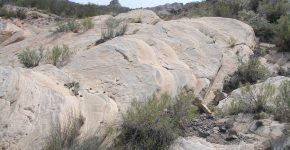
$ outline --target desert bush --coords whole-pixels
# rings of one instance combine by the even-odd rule
[[[47,51],[46,56],[46,61],[49,63],[53,64],[54,66],[61,67],[65,65],[69,60],[70,58],[73,54],[73,53],[69,48],[68,46],[64,45],[62,47],[58,46],[53,47],[51,51]]]
[[[148,99],[147,102],[143,103],[135,101],[132,103],[132,107],[123,116],[124,121],[123,122],[117,144],[118,149],[126,149],[130,150],[137,149],[167,149],[172,142],[180,135],[182,134],[182,123],[186,120],[195,118],[197,109],[192,104],[192,96],[183,94],[181,94],[175,98],[171,98],[168,94],[164,94],[159,97],[155,96]],[[172,105],[175,100],[176,103]]]
[[[86,17],[88,18],[82,19],[82,21],[81,22],[84,29],[86,31],[90,29],[94,28],[95,25],[92,19],[93,18]]]
[[[57,33],[62,32],[75,32],[75,33],[79,32],[79,31],[81,27],[79,23],[74,19],[69,19],[65,21],[61,21],[57,23],[57,27],[55,32]]]
[[[239,11],[243,10],[243,6],[242,3],[239,2],[235,0],[236,1],[220,1],[216,2],[213,6],[213,14],[214,16],[223,17],[235,18],[235,17],[238,13]]]
[[[18,55],[18,59],[21,61],[19,62],[25,66],[25,67],[30,68],[38,66],[43,57],[43,53],[44,49],[41,47],[37,48],[39,49],[30,49],[28,48],[19,54]]]
[[[281,52],[282,51],[290,51],[290,20],[289,22],[290,18],[287,16],[283,16],[278,20],[278,24],[276,26],[276,33],[275,31],[276,36],[274,40],[274,42]]]
[[[239,93],[231,96],[232,101],[231,102],[227,108],[223,111],[224,115],[235,115],[241,113],[252,113],[257,114],[262,116],[263,113],[270,113],[272,108],[271,101],[272,100],[276,98],[274,97],[275,91],[275,87],[269,83],[265,83],[258,86],[247,84],[241,88]]]
[[[48,136],[45,142],[44,148],[42,149],[47,150],[55,150],[72,149],[75,147],[76,147],[77,140],[76,140],[79,135],[80,128],[81,128],[84,123],[84,118],[80,115],[76,115],[75,112],[72,112],[68,113],[66,117],[67,117],[63,125],[59,122],[54,123],[53,122],[52,127],[50,130],[51,135]]]
[[[127,23],[126,23],[123,21],[118,19],[110,18],[105,21],[105,26],[106,27],[102,28],[102,33],[101,38],[106,41],[107,40],[111,39],[115,37],[124,35],[125,31],[126,33],[127,27]]]
[[[10,18],[16,18],[17,15],[16,12],[12,11],[9,11],[5,9],[0,9],[0,15],[1,17],[9,19]]]
[[[277,97],[276,96],[275,106],[272,112],[273,112],[275,119],[279,120],[280,121],[286,122],[290,122],[290,88],[290,81],[285,81],[280,85],[279,89],[279,93]]]
[[[26,11],[23,9],[17,9],[16,11],[10,10],[5,9],[7,8],[0,8],[0,16],[8,19],[11,18],[18,18],[22,20],[26,18]]]
[[[258,8],[258,12],[262,15],[266,17],[266,19],[270,21],[270,23],[276,23],[278,19],[282,16],[287,14],[288,6],[289,8],[288,0],[262,0],[259,4]]]
[[[22,20],[25,19],[26,19],[26,10],[22,9],[18,9],[16,12],[16,17]]]
[[[259,14],[256,13],[252,11],[243,10],[238,13],[238,17],[237,18],[242,21],[250,25],[254,30],[257,37],[259,37],[260,41],[262,41],[271,42],[271,41],[275,35],[275,27],[272,23],[271,25],[268,20],[267,20]]]
[[[249,62],[243,64],[238,67],[238,69],[231,78],[227,79],[224,84],[223,90],[228,93],[235,89],[239,87],[240,84],[244,84],[248,83],[253,84],[257,83],[260,80],[265,80],[270,75],[269,72],[266,67],[263,66],[258,59],[259,58],[251,58],[249,61]]]

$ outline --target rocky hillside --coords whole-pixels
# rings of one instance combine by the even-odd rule
[[[196,97],[201,100],[202,106],[211,102],[223,88],[224,79],[235,72],[240,64],[248,62],[255,49],[256,44],[254,31],[249,25],[234,19],[214,17],[209,17],[189,19],[185,18],[177,20],[165,21],[159,18],[154,12],[147,10],[134,10],[114,17],[107,15],[91,17],[91,20],[95,26],[87,29],[65,30],[54,20],[58,17],[39,12],[28,12],[38,16],[23,20],[17,19],[1,19],[0,46],[0,149],[41,149],[45,147],[45,141],[52,133],[55,121],[65,126],[67,121],[71,119],[71,115],[78,115],[81,119],[77,137],[81,139],[90,136],[100,136],[105,133],[97,133],[111,127],[115,129],[122,124],[122,115],[131,106],[131,102],[135,99],[143,102],[155,93],[167,93],[172,96],[177,95],[181,88],[193,89]],[[272,140],[282,136],[286,125],[269,119],[262,120],[263,128],[253,119],[253,115],[239,116],[224,118],[216,117],[212,118],[200,115],[200,119],[195,120],[200,125],[195,125],[198,132],[203,134],[191,134],[177,140],[170,148],[176,150],[207,149],[265,149],[271,147]],[[26,68],[21,58],[24,52],[33,49],[44,49],[45,54],[55,50],[56,45],[60,48],[64,44],[72,53],[69,59],[62,63],[49,63],[49,57],[30,67]],[[125,32],[110,38],[105,38],[104,27],[110,19],[127,21]],[[102,141],[101,149],[107,149],[107,145],[112,144],[113,140],[109,138]],[[75,20],[85,25],[84,20]],[[218,142],[214,139],[225,139]],[[230,122],[230,127],[226,126]]]

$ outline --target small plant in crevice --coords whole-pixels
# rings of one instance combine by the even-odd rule
[[[73,82],[64,84],[64,86],[68,88],[69,90],[70,88],[75,96],[79,95],[80,86],[79,82],[74,82],[76,81]]]
[[[236,46],[237,42],[237,40],[235,38],[231,37],[227,42],[227,43],[229,47],[230,48],[234,48]]]
[[[18,53],[18,59],[19,59],[21,64],[22,64],[27,68],[32,68],[38,66],[40,62],[44,56],[43,54],[44,50],[43,47],[39,47],[38,49],[30,49],[28,48],[20,53],[19,55]]]
[[[185,125],[192,120],[197,116],[197,108],[192,104],[193,98],[190,94],[182,93],[177,96],[178,97],[172,98],[168,94],[163,94],[159,97],[155,95],[150,98],[145,102],[141,102],[133,101],[131,108],[126,112],[123,116],[124,121],[121,127],[121,132],[116,142],[116,149],[127,149],[131,150],[136,149],[167,149],[169,146],[178,136],[183,135]]]
[[[223,91],[224,91],[227,93],[229,93],[240,86],[240,84],[244,84],[248,83],[253,84],[257,83],[259,80],[263,80],[262,81],[266,79],[270,76],[270,74],[267,68],[262,65],[258,59],[259,58],[251,58],[248,62],[243,64],[239,66],[237,71],[228,79],[226,79],[223,87]]]

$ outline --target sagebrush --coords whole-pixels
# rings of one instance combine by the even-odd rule
[[[38,66],[44,55],[43,56],[44,49],[41,47],[37,48],[39,49],[30,49],[28,48],[19,54],[18,55],[18,59],[19,59],[21,64],[22,64],[27,68],[32,68]]]
[[[119,19],[110,18],[105,21],[105,25],[102,29],[101,34],[101,38],[106,41],[107,40],[111,39],[115,37],[124,35],[127,29],[127,24],[126,22]]]
[[[65,65],[69,60],[73,54],[73,53],[69,48],[68,46],[64,45],[62,46],[56,46],[52,48],[52,50],[47,51],[46,55],[46,59],[47,63],[50,63],[54,65],[54,66],[61,67]]]
[[[84,31],[86,31],[90,29],[94,28],[95,25],[92,19],[93,18],[88,17],[84,19],[83,18],[81,22],[84,29]]]
[[[262,81],[266,79],[270,76],[268,69],[261,64],[258,58],[251,58],[248,62],[243,64],[238,67],[238,69],[229,79],[225,80],[223,90],[228,93],[235,89],[237,89],[240,85],[241,84],[245,84],[247,83],[254,84],[258,82],[260,80]]]
[[[117,147],[119,149],[133,150],[138,149],[168,149],[169,146],[178,136],[183,135],[183,130],[184,124],[190,120],[195,118],[197,114],[197,108],[192,105],[193,97],[184,93],[172,99],[169,95],[165,94],[161,95],[160,97],[154,96],[150,98],[145,103],[134,101],[132,104],[132,106],[123,117],[124,120],[121,129],[121,133],[118,138]],[[172,104],[173,101],[176,104]]]

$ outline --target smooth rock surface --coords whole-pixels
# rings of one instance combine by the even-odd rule
[[[52,34],[51,31],[56,28],[53,24],[43,27],[24,24],[19,25],[23,32],[28,33],[25,39],[18,42],[0,46],[0,114],[0,145],[5,148],[12,149],[40,149],[44,138],[47,137],[53,121],[67,117],[67,112],[73,110],[80,114],[86,119],[81,129],[81,136],[104,127],[120,124],[121,115],[130,105],[133,98],[144,100],[156,92],[167,92],[173,95],[177,94],[178,90],[186,86],[194,89],[197,96],[204,98],[212,91],[221,89],[224,77],[234,72],[241,60],[247,60],[252,53],[252,49],[255,45],[255,35],[251,27],[237,20],[222,18],[206,18],[184,19],[168,21],[161,21],[153,12],[145,10],[136,10],[125,14],[121,14],[115,18],[138,18],[140,13],[142,17],[141,23],[130,23],[126,35],[118,37],[96,46],[94,44],[101,36],[101,30],[99,26],[110,16],[100,16],[92,18],[96,24],[95,28],[83,33],[66,33]],[[48,48],[65,44],[76,53],[67,65],[62,68],[57,68],[50,65],[44,65],[31,69],[19,68],[22,66],[17,59],[17,54],[29,47],[34,48],[41,46]],[[80,82],[79,96],[74,96],[71,91],[63,85],[72,81]],[[229,47],[229,41],[232,37],[236,42],[234,47]]]

